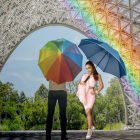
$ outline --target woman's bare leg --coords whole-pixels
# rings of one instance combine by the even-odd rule
[[[91,113],[91,118],[92,122],[91,120],[91,126],[93,126],[93,118]]]
[[[91,108],[87,108],[86,111],[87,119],[88,125],[88,129],[91,129],[91,126],[93,126],[93,121],[92,123],[93,120],[92,119]]]

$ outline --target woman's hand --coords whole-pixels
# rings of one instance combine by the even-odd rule
[[[94,90],[90,92],[93,96],[95,94],[96,95],[95,91]]]
[[[83,81],[79,83],[81,84],[79,85],[85,85],[87,84]]]

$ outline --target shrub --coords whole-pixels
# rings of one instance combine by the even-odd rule
[[[7,125],[0,125],[0,131],[10,131],[10,130]]]

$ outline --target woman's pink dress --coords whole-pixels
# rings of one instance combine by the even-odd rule
[[[89,86],[94,87],[96,86],[97,81],[95,81],[93,77],[89,79],[88,80],[86,83],[86,85],[81,85],[79,84],[78,86],[78,90],[76,95],[79,99],[81,103],[83,103],[85,110],[88,108],[91,108],[91,110],[93,106],[95,101],[95,94],[91,94],[90,92],[94,90],[93,89],[89,89]],[[85,81],[88,76],[88,74],[84,74],[81,79],[81,81]]]

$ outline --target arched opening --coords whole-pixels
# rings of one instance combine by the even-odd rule
[[[35,31],[31,33],[21,42],[9,57],[7,60],[7,62],[3,68],[1,72],[1,77],[2,75],[1,81],[6,82],[8,81],[14,83],[14,88],[19,91],[18,92],[19,94],[23,91],[27,97],[32,96],[34,96],[34,94],[39,88],[42,83],[48,88],[48,84],[44,78],[42,73],[37,64],[38,64],[39,51],[48,41],[53,40],[64,37],[69,40],[77,44],[78,45],[80,41],[80,39],[85,38],[87,37],[78,32],[65,27],[55,26],[51,26],[49,27],[45,27]],[[111,81],[109,80],[115,76],[109,75],[111,74],[104,73],[98,68],[97,67],[98,72],[102,75],[102,77],[104,84],[105,89],[100,93],[104,95],[105,95],[105,91],[108,87],[108,81]],[[83,62],[83,71],[79,74],[75,80],[76,80],[80,79],[83,73],[86,73],[85,65],[86,61],[88,61],[85,56],[79,48],[84,57]],[[6,77],[5,81],[4,80]]]

